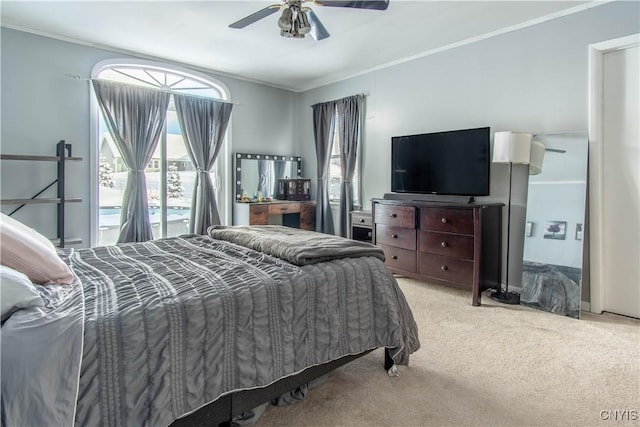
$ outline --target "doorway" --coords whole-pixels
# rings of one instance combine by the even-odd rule
[[[640,72],[640,34],[591,45],[590,57],[590,159],[589,193],[591,222],[589,227],[591,247],[591,311],[598,313],[605,311],[640,318],[640,234],[640,128],[639,124]]]

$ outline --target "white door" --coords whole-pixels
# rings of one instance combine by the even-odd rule
[[[602,284],[603,288],[602,301],[604,311],[640,318],[640,124],[640,112],[639,108],[640,88],[639,84],[640,70],[640,47],[636,45],[630,47],[605,53],[603,57],[602,116],[602,248]]]

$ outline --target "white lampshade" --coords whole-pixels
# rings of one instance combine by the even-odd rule
[[[530,159],[530,152],[532,135],[528,133],[507,131],[495,132],[494,137],[493,156],[492,161],[495,163],[505,163],[528,164]]]
[[[545,150],[545,145],[538,141],[532,141],[531,144],[529,166],[529,175],[536,175],[542,173],[542,166],[544,158]]]

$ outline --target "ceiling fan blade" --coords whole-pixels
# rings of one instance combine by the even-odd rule
[[[279,7],[269,6],[252,14],[233,23],[228,26],[232,28],[240,29],[254,23],[259,20],[269,16],[279,10]]]
[[[309,33],[316,41],[322,40],[328,38],[330,34],[320,21],[316,14],[311,10],[307,11],[308,17],[309,22],[311,26],[311,29]]]
[[[332,0],[316,0],[313,2],[322,6],[337,7],[343,7],[363,9],[378,10],[386,10],[389,4],[389,0],[356,0],[352,1]]]

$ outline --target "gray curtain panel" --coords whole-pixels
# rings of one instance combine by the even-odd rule
[[[274,166],[274,172],[275,176],[273,190],[272,194],[275,196],[273,197],[277,196],[278,192],[278,180],[281,179],[285,178],[285,175],[286,161],[282,160],[276,160],[273,162]]]
[[[116,144],[128,171],[127,181],[122,203],[121,224],[118,243],[147,241],[153,238],[148,212],[148,205],[145,169],[153,154],[165,122],[170,97],[170,93],[109,81],[93,80],[92,83],[108,129]]]
[[[316,104],[312,106],[313,112],[313,118],[314,134],[317,162],[317,174],[318,178],[317,191],[316,226],[317,231],[329,234],[335,234],[332,214],[329,203],[328,185],[329,169],[330,162],[334,128],[335,102],[331,101],[324,103]]]
[[[188,154],[197,171],[194,187],[189,228],[190,233],[205,234],[209,225],[220,225],[220,221],[213,184],[211,179],[210,172],[222,146],[233,104],[209,98],[198,97],[180,94],[174,94],[174,99],[178,120],[183,133]]]
[[[352,180],[356,169],[358,155],[360,144],[362,128],[362,121],[364,105],[364,95],[356,95],[336,101],[337,114],[340,119],[338,121],[338,133],[341,143],[340,157],[341,161],[341,174],[342,178],[340,202],[340,234],[344,237],[348,237],[349,219],[349,212],[354,209],[354,199],[353,197],[354,189]]]
[[[257,191],[261,193],[265,197],[267,196],[269,188],[269,162],[266,160],[258,160],[258,182]]]

